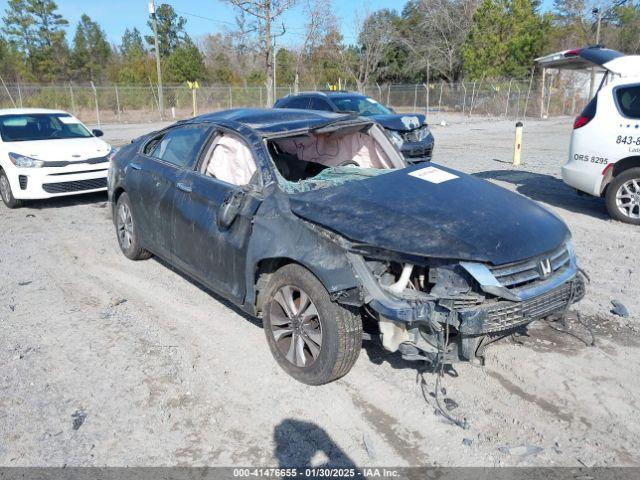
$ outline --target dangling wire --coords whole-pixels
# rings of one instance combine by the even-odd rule
[[[432,372],[436,374],[436,382],[434,396],[438,412],[451,423],[465,430],[469,428],[469,425],[466,419],[459,420],[451,416],[440,403],[440,384],[441,378],[444,374],[446,350],[449,342],[449,325],[445,323],[445,335],[443,336],[441,331],[438,337],[438,351],[435,362],[434,361]],[[420,384],[422,393],[424,398],[428,402],[427,394],[425,390],[426,384],[422,371],[420,374]]]

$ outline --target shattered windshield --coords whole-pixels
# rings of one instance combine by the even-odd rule
[[[344,96],[331,98],[340,111],[347,112],[355,112],[362,116],[381,115],[386,115],[393,114],[393,111],[382,105],[375,100],[371,98],[363,96]]]
[[[291,137],[278,138],[268,141],[267,146],[278,176],[279,184],[286,193],[296,193],[325,188],[368,178],[391,171],[399,166],[388,153],[394,151],[391,145],[382,145],[379,140],[389,142],[385,134],[371,135],[372,124],[355,124],[327,130],[318,130]]]
[[[391,169],[364,168],[353,166],[343,166],[339,167],[331,167],[327,168],[317,175],[312,177],[294,182],[287,180],[280,175],[278,179],[281,187],[287,193],[291,194],[304,192],[341,185],[345,183],[369,178],[391,172]]]

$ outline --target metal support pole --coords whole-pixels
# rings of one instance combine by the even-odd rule
[[[475,95],[476,81],[473,82],[472,93],[471,102],[469,111],[468,115],[470,116],[473,108],[474,99]]]
[[[508,89],[506,102],[505,113],[505,117],[509,116],[508,115],[508,112],[510,96],[511,89],[512,79],[510,79]]]
[[[273,39],[273,101],[275,102],[277,99],[277,58],[276,41],[276,37],[274,34]],[[272,107],[272,105],[267,105],[268,108]]]
[[[597,15],[596,41],[597,46],[600,42],[600,35],[601,27],[602,13],[600,9],[594,8],[591,12]],[[595,86],[595,75],[596,71],[594,66],[591,70],[590,83],[589,96],[589,100],[593,98]]]
[[[531,93],[533,79],[535,71],[535,65],[531,70],[530,80],[528,89],[527,94],[524,111],[523,116],[523,118],[525,118],[527,112],[529,100]],[[518,86],[518,93],[520,96],[520,90]],[[519,109],[519,104],[518,106],[518,111]]]
[[[101,128],[100,112],[97,91],[93,81],[90,81],[91,85],[94,95],[96,112],[97,122],[98,128]]]
[[[444,82],[442,81],[441,81],[439,98],[438,105],[438,113],[441,113],[441,105],[443,90],[443,86]]]
[[[474,84],[474,93],[472,96],[471,107],[470,105],[469,116],[473,115],[472,114],[473,109],[474,105],[474,102],[476,98],[479,94],[480,89],[481,89],[484,77],[484,75],[483,74],[479,83],[477,92],[475,89],[475,81]]]
[[[552,94],[552,85],[553,77],[550,77],[550,80],[548,90],[547,101],[545,110],[547,118],[549,116],[550,106],[550,102]]]
[[[416,84],[414,90],[414,97],[413,108],[413,112],[416,113],[417,107],[417,98],[418,84]]]
[[[151,17],[154,35],[154,39],[156,62],[158,89],[158,103],[161,121],[163,120],[164,104],[162,77],[159,43],[157,24],[157,20],[155,10],[154,0],[149,0],[149,12]]]
[[[115,88],[116,103],[117,111],[117,116],[118,122],[121,122],[121,118],[120,111],[121,111],[120,106],[119,93],[117,84],[116,83]]]
[[[10,92],[2,77],[0,77],[0,81],[1,81],[4,88],[14,108],[16,108],[16,105]]]
[[[427,63],[426,82],[427,83],[426,90],[426,104],[425,117],[428,117],[429,103],[430,103],[429,92],[430,71],[430,61],[431,60],[427,59]]]
[[[21,91],[21,87],[19,82],[17,82],[17,86],[18,92],[19,102],[20,108],[23,108],[23,99]]]
[[[467,90],[465,85],[463,81],[461,84],[461,86],[464,91],[463,96],[463,100],[462,113],[464,116],[464,113],[466,105],[466,98]]]
[[[430,86],[428,82],[427,81],[426,88],[426,106],[425,117],[428,117],[429,113],[430,103]]]
[[[72,113],[77,116],[75,100],[74,95],[73,89],[71,83],[69,83],[70,96],[71,102]]]
[[[546,70],[543,66],[542,71],[541,83],[540,104],[540,119],[544,118],[544,100],[545,96],[546,80]]]

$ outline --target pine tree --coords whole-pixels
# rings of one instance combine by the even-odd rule
[[[73,42],[72,65],[76,77],[80,79],[87,80],[98,81],[102,79],[104,71],[111,54],[111,49],[104,32],[96,22],[92,21],[90,17],[85,14],[83,14],[77,27]]]
[[[146,52],[144,47],[142,38],[139,30],[135,26],[132,30],[126,29],[122,38],[120,50],[122,55],[127,59],[135,59],[144,56]]]
[[[187,41],[173,51],[166,61],[166,68],[168,80],[172,82],[181,83],[189,81],[203,80],[206,75],[206,71],[202,55],[196,46],[191,41]]]
[[[68,50],[64,28],[69,23],[57,11],[57,4],[52,0],[9,0],[3,19],[4,23],[3,31],[7,36],[9,40],[23,56],[31,75],[37,79],[48,81],[63,77],[66,73]]]
[[[550,27],[550,17],[537,14],[536,5],[529,0],[484,0],[474,14],[472,28],[462,48],[462,54],[465,71],[470,78],[513,76],[524,76],[531,67],[534,58],[541,53],[545,45],[545,37]]]
[[[171,5],[167,4],[162,4],[157,8],[156,13],[160,55],[162,57],[167,57],[181,45],[191,41],[185,31],[186,18],[178,16]],[[155,49],[155,42],[153,34],[144,37],[153,50]],[[152,23],[150,20],[147,25],[152,29]]]

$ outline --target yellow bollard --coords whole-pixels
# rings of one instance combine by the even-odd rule
[[[523,126],[522,122],[517,122],[516,125],[515,138],[513,158],[513,165],[519,166],[521,163],[522,136],[523,134]]]

